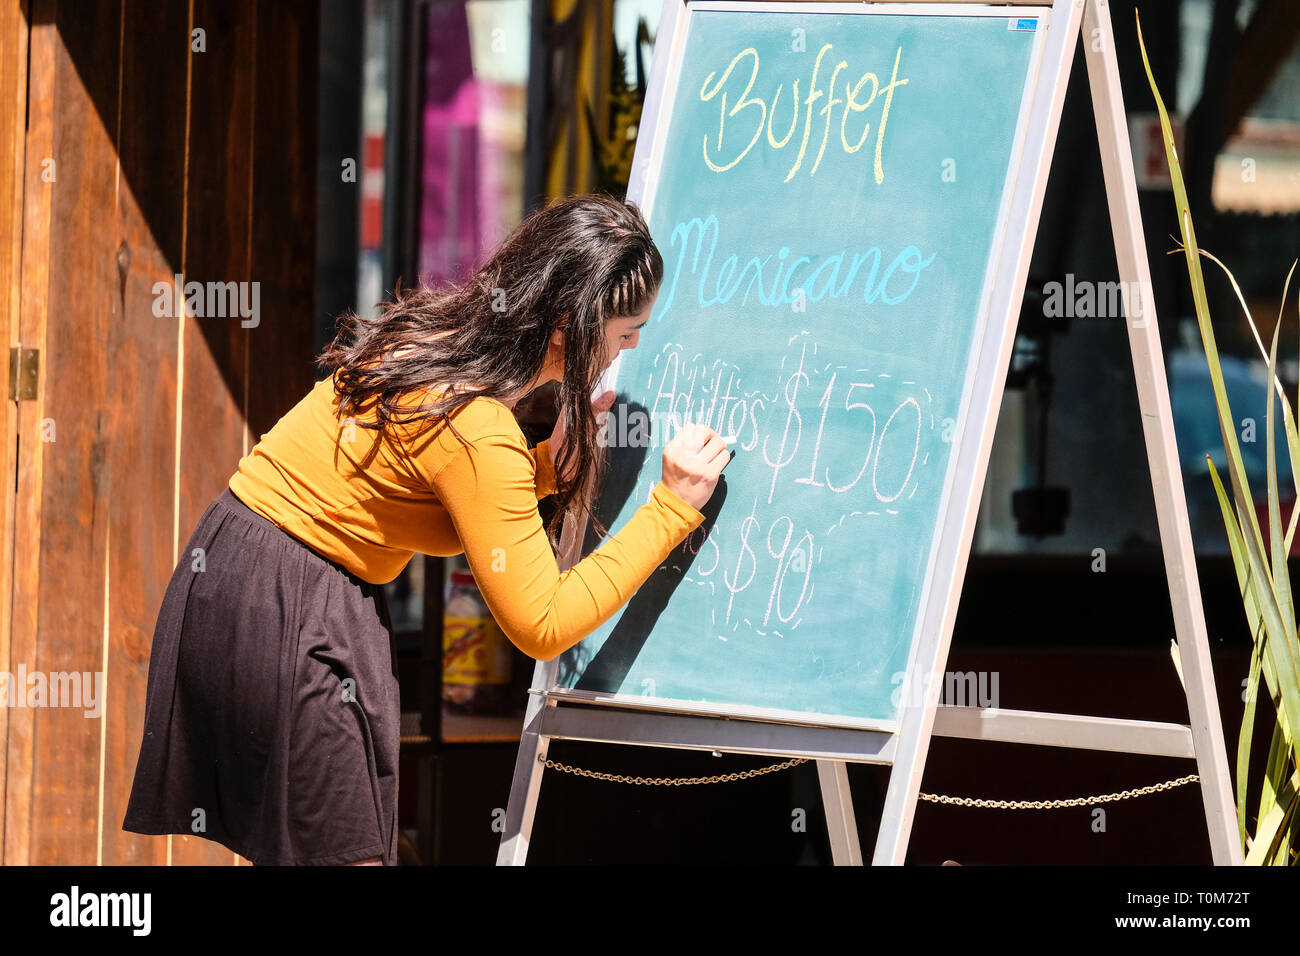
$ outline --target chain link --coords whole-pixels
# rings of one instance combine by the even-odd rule
[[[546,758],[544,765],[549,768],[601,780],[646,785],[671,786],[692,785],[725,782],[752,778],[808,762],[808,758],[798,758],[765,767],[729,774],[692,778],[654,778],[634,777],[591,771],[572,767]]]
[[[1136,789],[1109,794],[1089,797],[1047,801],[1004,801],[953,797],[920,793],[918,798],[936,803],[999,809],[1055,809],[1065,807],[1089,806],[1100,803],[1113,802],[1166,790],[1200,780],[1197,774],[1191,774],[1184,777]]]
[[[935,803],[997,809],[1054,809],[1068,807],[1086,806],[1132,798],[1170,789],[1200,780],[1199,775],[1191,774],[1184,777],[1140,788],[1099,796],[1048,801],[1009,801],[954,797],[924,793],[918,793],[919,799]],[[655,786],[675,786],[707,784],[749,779],[809,762],[809,758],[796,758],[762,768],[727,774],[692,778],[647,778],[586,770],[543,758],[544,767],[577,775],[606,781]]]

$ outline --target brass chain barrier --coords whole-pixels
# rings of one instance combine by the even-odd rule
[[[1184,777],[1140,788],[1099,796],[1048,801],[1007,801],[954,797],[924,793],[918,793],[919,799],[934,803],[1000,809],[1053,809],[1065,807],[1087,806],[1126,799],[1167,790],[1200,780],[1198,775],[1191,774]],[[809,762],[809,758],[796,758],[766,767],[728,774],[690,778],[649,778],[592,771],[573,767],[546,758],[542,761],[545,767],[577,775],[606,781],[656,786],[675,786],[707,784],[749,779]]]
[[[575,768],[548,759],[544,760],[544,765],[549,768],[601,780],[645,785],[674,786],[727,782],[743,779],[748,779],[791,767],[798,764],[808,762],[808,758],[797,758],[766,767],[728,774],[693,778],[655,778],[633,777],[592,771]]]
[[[1099,803],[1112,802],[1166,790],[1200,780],[1197,774],[1191,774],[1184,777],[1136,789],[1105,795],[1049,801],[1000,801],[971,798],[958,798],[920,793],[919,798],[936,803],[1003,809],[1053,809],[1065,807],[1090,806]]]

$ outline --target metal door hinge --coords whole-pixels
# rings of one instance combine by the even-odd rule
[[[39,349],[26,349],[19,347],[11,347],[9,369],[10,373],[9,396],[10,400],[34,400],[37,396],[39,357]]]

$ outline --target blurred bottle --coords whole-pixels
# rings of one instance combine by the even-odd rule
[[[454,569],[450,574],[445,606],[443,634],[443,706],[446,711],[463,714],[497,715],[510,712],[510,693],[512,646],[493,618],[469,570]]]

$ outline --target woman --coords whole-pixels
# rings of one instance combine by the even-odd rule
[[[664,447],[662,479],[617,535],[562,574],[552,549],[562,516],[588,520],[604,535],[592,512],[603,464],[595,415],[613,402],[608,391],[593,405],[591,391],[621,349],[635,347],[662,281],[663,263],[637,207],[601,195],[562,200],[528,217],[462,287],[418,289],[383,305],[376,319],[349,314],[317,364],[334,371],[279,421],[241,461],[228,487],[205,511],[169,583],[156,627],[150,661],[144,735],[123,829],[143,833],[193,833],[220,843],[258,864],[395,864],[400,707],[390,623],[383,590],[415,554],[464,554],[491,611],[509,639],[537,660],[553,659],[611,617],[697,525],[730,454],[720,436],[707,426],[686,426]],[[560,420],[550,438],[530,449],[510,409],[520,398],[549,381],[560,382]],[[557,514],[544,528],[536,501],[554,493]]]

